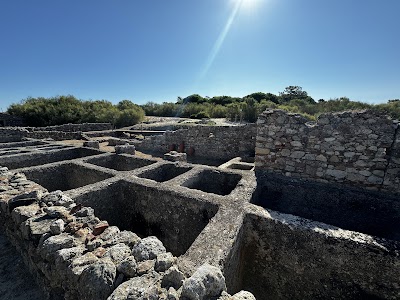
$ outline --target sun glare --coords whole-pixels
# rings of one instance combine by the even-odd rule
[[[233,2],[237,3],[239,2],[242,9],[250,9],[248,10],[254,9],[261,4],[262,1],[266,1],[264,0],[233,0]]]

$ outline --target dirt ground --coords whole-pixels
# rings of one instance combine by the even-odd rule
[[[21,257],[20,257],[15,249],[4,235],[0,234],[0,300],[39,300],[44,299],[44,296],[25,266]]]

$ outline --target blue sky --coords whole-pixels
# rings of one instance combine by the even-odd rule
[[[106,99],[116,103],[123,99],[129,99],[137,103],[170,101],[195,93],[205,96],[227,95],[242,96],[258,91],[277,93],[289,85],[300,85],[315,99],[346,96],[354,100],[377,103],[400,97],[400,0],[128,0],[0,0],[0,109],[5,110],[9,104],[28,97],[49,96],[71,94],[82,99]]]

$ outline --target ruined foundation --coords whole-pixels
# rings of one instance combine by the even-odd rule
[[[313,125],[308,124],[299,116],[277,111],[269,111],[260,116],[257,129],[255,167],[250,158],[241,152],[229,153],[228,162],[218,167],[144,159],[126,154],[111,154],[92,149],[69,147],[59,149],[50,143],[35,141],[1,144],[0,165],[8,167],[12,173],[21,172],[26,175],[25,187],[15,194],[35,189],[52,191],[60,190],[82,208],[91,207],[99,221],[107,221],[109,228],[118,227],[118,232],[133,232],[140,240],[154,235],[177,260],[171,266],[183,274],[185,282],[205,263],[217,267],[224,275],[228,293],[233,295],[243,290],[251,291],[257,299],[398,299],[400,295],[400,230],[398,124],[383,116],[365,112],[324,115]],[[64,264],[42,264],[44,253],[33,249],[30,243],[43,244],[47,239],[57,237],[56,233],[30,232],[28,238],[18,234],[22,220],[11,216],[39,204],[34,201],[16,201],[7,189],[2,195],[2,227],[24,257],[38,281],[47,288],[50,295],[58,293],[71,300],[82,292],[58,282],[56,278],[71,269],[76,271],[71,280],[77,280],[79,289],[89,289],[88,295],[93,295],[89,285],[92,264],[103,263],[105,258],[99,254],[101,247],[106,258],[115,244],[107,244],[107,238],[99,234],[104,243],[91,243],[83,233],[83,252],[76,257],[93,255],[97,258],[75,270],[74,259],[66,258]],[[102,297],[106,299],[113,292],[112,300],[126,286],[156,286],[169,270],[157,271],[155,265],[157,258],[144,260],[140,273],[131,278],[117,270]],[[38,207],[33,215],[23,214],[23,222],[36,217]],[[197,299],[182,293],[179,299]],[[229,299],[227,295],[220,293],[216,298]],[[74,247],[64,245],[66,253]],[[157,294],[169,297],[170,291]],[[96,229],[89,223],[89,232]],[[179,294],[184,288],[176,287]]]

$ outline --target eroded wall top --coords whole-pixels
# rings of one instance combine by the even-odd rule
[[[368,110],[326,114],[321,115],[314,124],[298,114],[290,114],[281,110],[267,110],[259,116],[257,124],[256,153],[256,170],[269,171],[281,173],[287,176],[310,179],[327,182],[335,182],[395,192],[400,192],[400,147],[399,126],[397,122],[382,114]]]

